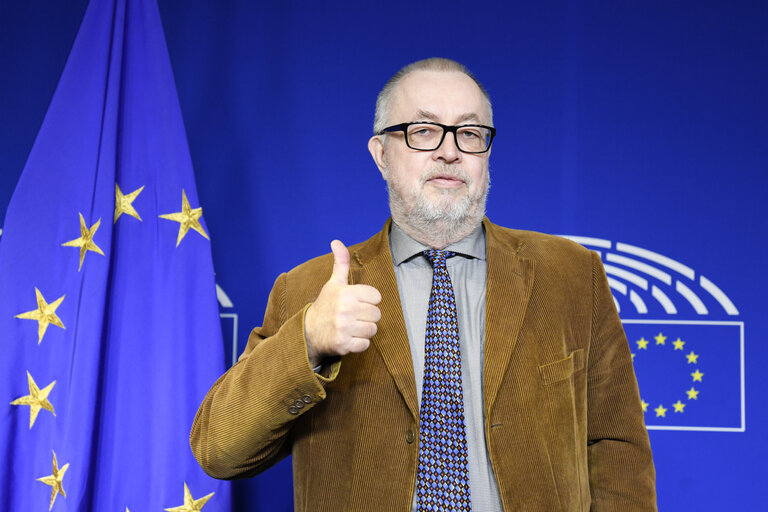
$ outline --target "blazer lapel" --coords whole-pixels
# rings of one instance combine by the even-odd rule
[[[377,326],[377,334],[370,340],[379,352],[415,420],[419,419],[418,403],[412,359],[390,250],[388,236],[391,222],[390,218],[379,234],[353,252],[350,271],[353,284],[367,284],[376,288],[382,294],[382,300],[379,305],[382,317]]]
[[[522,242],[501,232],[503,228],[498,227],[485,218],[483,222],[486,229],[487,257],[487,275],[484,366],[484,391],[485,413],[488,415],[494,402],[510,358],[517,342],[531,293],[534,275],[534,262],[530,259],[519,257],[518,253],[523,246]]]

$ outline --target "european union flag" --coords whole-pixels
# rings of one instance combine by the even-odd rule
[[[54,96],[6,214],[0,247],[0,405],[0,509],[12,511],[54,510],[69,511],[229,510],[229,486],[205,476],[190,452],[188,435],[199,401],[225,367],[209,238],[196,192],[189,151],[157,6],[154,0],[93,0],[88,9]]]
[[[731,321],[637,320],[624,320],[624,327],[629,341],[648,429],[655,430],[745,431],[743,323]]]

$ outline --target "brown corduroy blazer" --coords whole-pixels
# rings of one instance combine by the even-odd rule
[[[499,227],[484,218],[487,240],[487,282],[484,371],[484,403],[486,443],[505,511],[656,511],[655,474],[630,352],[599,257],[575,243],[557,237]],[[241,360],[214,384],[197,412],[190,439],[194,455],[208,474],[222,479],[256,475],[289,454],[293,455],[295,511],[409,511],[416,481],[419,437],[419,415],[413,367],[388,240],[389,220],[382,231],[367,241],[351,247],[350,281],[372,285],[382,293],[381,319],[370,347],[364,353],[347,355],[327,367],[327,377],[317,376],[309,366],[303,327],[304,312],[331,274],[333,256],[328,254],[309,261],[278,277],[269,298],[263,326],[253,330]]]

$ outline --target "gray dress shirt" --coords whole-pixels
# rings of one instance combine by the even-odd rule
[[[477,229],[460,241],[445,248],[456,253],[446,264],[453,285],[456,301],[462,363],[462,383],[468,452],[468,466],[473,511],[502,511],[500,497],[487,450],[484,433],[483,387],[484,332],[487,259],[486,261],[486,239],[483,226],[479,225]],[[393,222],[390,234],[390,247],[410,346],[419,403],[421,402],[424,368],[426,321],[432,282],[432,266],[422,252],[431,248],[412,239]],[[411,510],[416,511],[416,495]]]

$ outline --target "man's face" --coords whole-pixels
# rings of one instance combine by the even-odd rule
[[[453,134],[447,133],[440,147],[433,151],[415,151],[406,145],[403,131],[382,136],[374,136],[369,143],[369,148],[390,190],[390,204],[396,221],[426,225],[439,221],[453,223],[470,221],[476,225],[482,217],[489,182],[488,167],[489,152],[478,154],[467,154],[458,150]],[[387,124],[392,125],[405,122],[423,121],[436,122],[448,125],[475,124],[490,125],[490,114],[487,102],[475,82],[463,73],[438,71],[417,71],[409,74],[397,85],[392,98]]]

